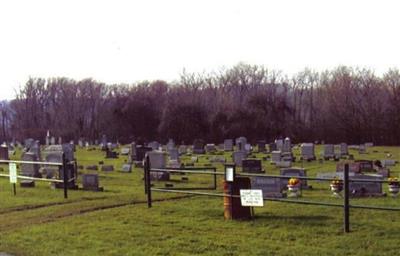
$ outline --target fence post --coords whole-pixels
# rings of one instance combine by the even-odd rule
[[[349,227],[350,226],[349,219],[349,165],[347,164],[345,164],[344,173],[344,215],[344,232],[346,233],[350,232]]]
[[[145,185],[146,189],[147,197],[148,208],[151,208],[152,206],[151,190],[150,173],[150,167],[151,169],[149,157],[150,156],[146,155],[145,160]]]
[[[68,180],[67,171],[67,167],[65,155],[63,152],[62,159],[63,176],[63,182],[64,194],[64,198],[67,199],[68,197]]]
[[[214,190],[218,189],[217,188],[217,178],[216,171],[217,171],[215,167],[214,166],[213,172],[214,170],[214,176],[213,174],[214,178]]]

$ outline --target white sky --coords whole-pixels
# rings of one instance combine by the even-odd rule
[[[400,1],[372,0],[291,0],[261,1],[242,0],[144,0],[140,1],[36,0],[0,0],[0,99],[14,98],[13,89],[23,85],[30,76],[47,78],[57,76],[65,76],[76,79],[91,77],[106,83],[130,83],[141,80],[163,79],[169,81],[177,79],[184,68],[190,72],[207,72],[234,65],[241,61],[251,64],[260,64],[292,74],[307,67],[321,71],[341,64],[346,65],[372,68],[379,74],[390,68],[400,67]]]

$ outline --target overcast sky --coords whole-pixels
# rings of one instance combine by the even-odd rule
[[[184,68],[190,72],[208,72],[235,65],[240,61],[251,64],[259,64],[291,74],[298,72],[307,67],[317,70],[327,69],[340,65],[346,65],[371,68],[380,74],[390,68],[400,68],[400,6],[399,1],[370,0],[278,0],[274,1],[228,0],[146,0],[140,1],[34,0],[1,0],[0,5],[0,99],[14,98],[13,88],[17,88],[25,83],[29,76],[46,78],[57,76],[65,76],[76,79],[91,77],[105,83],[130,83],[141,80],[163,79],[169,81],[177,79]]]

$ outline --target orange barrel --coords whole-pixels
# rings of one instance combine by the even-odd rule
[[[244,207],[241,205],[240,194],[240,189],[251,189],[251,183],[249,177],[236,177],[234,182],[228,182],[224,181],[224,194],[230,194],[232,191],[232,195],[234,195],[237,197],[224,196],[224,219],[252,219],[252,214],[251,207]]]
[[[229,196],[224,196],[224,218],[227,219],[232,219],[232,198]],[[223,190],[224,194],[229,195],[231,192],[232,182],[223,181]]]

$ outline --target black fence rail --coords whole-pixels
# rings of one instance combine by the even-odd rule
[[[388,183],[390,182],[386,180],[353,179],[349,179],[349,166],[347,163],[345,166],[343,178],[343,203],[333,203],[313,201],[294,199],[263,197],[263,201],[270,201],[286,203],[333,207],[338,207],[343,208],[343,229],[345,233],[350,232],[350,208],[361,209],[392,211],[400,211],[400,207],[375,206],[350,204],[350,198],[349,183],[354,182]],[[148,156],[145,160],[144,169],[145,191],[147,198],[148,207],[152,208],[152,191],[156,192],[179,193],[204,196],[240,198],[240,195],[235,195],[231,193],[215,193],[209,192],[189,191],[184,189],[170,188],[153,188],[151,185],[150,172],[168,172],[191,173],[209,175],[214,175],[215,190],[217,188],[216,183],[216,175],[224,176],[226,172],[217,172],[215,168],[210,168],[202,167],[191,169],[185,168],[181,169],[177,168],[165,168],[159,169],[155,168],[151,168]],[[259,177],[278,178],[289,179],[290,176],[243,173],[233,175],[236,177]],[[302,180],[322,181],[331,182],[336,178],[328,178],[300,177],[296,176],[295,178]],[[214,171],[201,171],[206,169],[214,169]]]
[[[25,180],[40,181],[57,183],[61,183],[63,184],[64,194],[64,198],[67,199],[68,197],[68,184],[76,179],[76,176],[72,178],[68,179],[67,170],[66,166],[67,162],[64,154],[63,153],[62,159],[62,163],[54,162],[33,161],[11,160],[0,160],[0,164],[8,164],[12,163],[19,164],[45,165],[50,166],[58,166],[63,172],[63,179],[53,179],[34,177],[29,176],[17,175],[17,179],[18,178]],[[13,184],[13,192],[15,196],[16,194],[16,186],[14,182]],[[10,177],[10,174],[0,174],[0,177]]]

